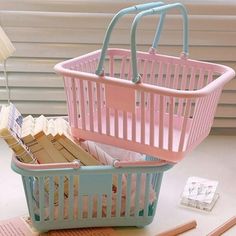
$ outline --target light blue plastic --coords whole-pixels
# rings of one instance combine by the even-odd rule
[[[132,82],[136,83],[140,82],[140,77],[138,73],[137,65],[136,52],[136,29],[139,22],[143,16],[151,15],[156,14],[161,14],[161,17],[158,30],[155,35],[152,47],[156,48],[160,38],[162,28],[165,15],[167,11],[174,8],[178,8],[182,14],[183,18],[183,53],[188,56],[188,50],[189,52],[188,45],[189,45],[188,40],[188,18],[186,8],[180,3],[173,3],[175,4],[164,5],[166,6],[161,6],[138,13],[135,18],[132,24],[131,35],[131,51],[132,63],[133,77]]]
[[[106,54],[111,34],[114,27],[120,18],[125,15],[131,13],[133,13],[146,10],[149,9],[160,6],[164,4],[163,2],[152,2],[150,3],[142,4],[126,8],[119,11],[113,18],[109,25],[105,34],[103,45],[101,52],[101,54],[96,72],[94,72],[98,75],[103,75],[103,66]]]
[[[157,205],[158,199],[163,173],[173,166],[167,164],[159,167],[143,167],[115,168],[111,166],[83,166],[78,169],[70,169],[28,170],[19,168],[12,161],[12,169],[22,176],[23,184],[30,216],[34,227],[41,232],[57,229],[92,227],[119,226],[135,226],[142,227],[151,223],[154,217]],[[117,175],[117,198],[115,206],[115,215],[111,216],[112,177]],[[121,203],[122,175],[126,177],[127,181],[125,213],[120,216]],[[131,178],[134,174],[136,176],[135,203],[135,210],[133,215],[130,214],[130,209],[131,203],[130,194],[132,183]],[[55,177],[59,178],[59,182],[58,191],[59,195],[58,210],[58,217],[54,219],[54,194],[55,190],[54,181]],[[146,176],[145,185],[145,189],[144,208],[142,209],[139,204],[139,195],[141,191],[140,180],[142,174]],[[69,184],[68,207],[67,218],[64,217],[64,208],[65,204],[64,197],[64,184],[65,177],[68,178]],[[77,206],[73,204],[75,199],[73,184],[74,178],[78,178],[79,182]],[[87,196],[90,202],[87,211],[87,215],[83,215],[81,208],[83,204],[82,197]],[[102,215],[102,196],[107,196],[107,202],[106,215]],[[149,202],[149,194],[151,187],[155,191],[156,199],[151,205]],[[97,198],[96,216],[93,215],[93,202],[92,200],[95,195]],[[37,184],[39,191],[38,200],[35,199],[35,193],[34,189]],[[49,181],[49,192],[45,191],[45,181]],[[73,211],[76,206],[78,210],[78,215],[76,218]],[[47,214],[45,209],[47,207]]]

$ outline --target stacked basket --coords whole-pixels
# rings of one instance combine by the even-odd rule
[[[209,134],[218,100],[224,84],[234,77],[234,71],[226,66],[192,60],[188,59],[188,22],[186,10],[183,5],[178,3],[166,5],[160,2],[156,2],[134,6],[124,9],[117,13],[112,20],[106,33],[102,49],[55,65],[55,70],[64,77],[64,81],[67,98],[68,116],[73,135],[79,140],[90,140],[141,153],[147,156],[146,161],[115,161],[113,166],[80,166],[75,164],[56,166],[39,166],[21,165],[15,160],[11,167],[22,176],[29,210],[34,227],[42,231],[46,231],[51,229],[105,226],[143,226],[151,223],[155,214],[163,172],[181,160],[186,154],[194,148]],[[156,50],[167,11],[174,8],[179,9],[183,17],[183,52],[180,57],[175,57],[157,54]],[[149,52],[136,52],[136,27],[143,16],[160,14],[160,20],[152,46]],[[109,38],[116,23],[124,14],[139,12],[134,19],[131,30],[131,50],[108,48]],[[55,177],[59,179],[58,191],[59,201],[57,207],[53,203],[55,192],[54,184]],[[64,179],[69,180],[69,188],[67,200],[64,196]],[[117,180],[116,192],[113,191],[113,179]],[[38,199],[35,199],[35,192],[36,184],[39,191]],[[45,183],[50,185],[49,191],[45,192]],[[77,188],[74,187],[75,178],[78,183]]]

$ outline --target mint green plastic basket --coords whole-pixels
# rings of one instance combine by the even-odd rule
[[[13,156],[12,168],[15,172],[21,175],[27,202],[29,213],[33,226],[41,232],[56,229],[92,227],[119,226],[134,226],[141,227],[151,223],[155,215],[163,173],[173,165],[166,164],[154,167],[127,167],[117,168],[110,166],[81,166],[74,164],[74,168],[53,168],[54,164],[51,165],[53,169],[30,169],[33,164],[25,164],[20,162]],[[68,189],[66,199],[64,194],[65,180],[68,181]],[[150,203],[150,194],[152,190],[155,194],[155,200]],[[113,191],[114,187],[113,182],[114,179],[118,180],[115,193]],[[54,198],[58,194],[58,201],[55,207]],[[57,189],[54,185],[56,178],[58,182]],[[126,181],[125,190],[123,182],[124,177]],[[64,165],[73,166],[73,163],[69,163]],[[36,199],[35,189],[37,189],[38,194]],[[79,183],[76,189],[74,182]],[[44,165],[35,165],[40,168]],[[86,198],[88,203],[83,202]],[[48,185],[48,189],[44,188]],[[140,180],[144,178],[143,182]],[[131,195],[131,188],[133,192]]]

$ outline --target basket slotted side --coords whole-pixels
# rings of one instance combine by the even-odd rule
[[[67,96],[67,103],[70,123],[74,136],[80,139],[97,141],[146,154],[173,162],[177,162],[183,158],[186,153],[195,147],[208,135],[212,125],[215,111],[223,86],[233,75],[229,68],[219,65],[191,60],[183,58],[179,58],[162,55],[138,52],[137,57],[139,72],[142,77],[142,83],[138,85],[132,83],[131,63],[129,50],[115,49],[109,49],[104,68],[104,78],[94,75],[100,53],[99,51],[62,63],[58,70],[64,77],[65,88]]]
[[[22,176],[23,183],[29,211],[33,226],[40,231],[46,231],[55,229],[91,227],[116,226],[144,226],[152,222],[156,209],[162,178],[164,172],[172,166],[168,165],[157,167],[123,168],[116,168],[109,166],[103,166],[97,167],[93,166],[82,167],[79,169],[70,169],[34,170],[27,170],[18,167],[12,162],[12,169]],[[116,191],[112,193],[114,187],[112,179],[117,179]],[[150,196],[152,190],[155,196],[155,200],[150,202]],[[64,192],[64,188],[68,188],[67,196],[65,199]],[[55,178],[59,178],[59,184],[55,186]],[[54,203],[55,196],[58,196],[58,203]],[[50,186],[48,191],[46,191],[45,184]],[[125,178],[126,184],[123,183]],[[77,185],[74,183],[78,181]]]

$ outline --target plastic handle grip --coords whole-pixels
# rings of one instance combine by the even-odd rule
[[[169,166],[173,165],[173,163],[169,163],[169,162],[162,160],[164,161],[115,161],[113,165],[113,166],[117,168],[124,167],[152,167],[156,166],[171,165]]]
[[[150,2],[152,3],[141,4],[126,8],[121,10],[114,16],[109,25],[105,34],[103,45],[97,69],[95,73],[98,75],[103,75],[103,66],[106,54],[106,53],[110,39],[111,34],[114,27],[119,19],[123,16],[129,13],[133,13],[141,11],[145,11],[145,10],[154,8],[160,6],[164,4],[163,2]]]
[[[13,156],[12,160],[15,165],[20,168],[23,168],[29,170],[37,170],[54,169],[59,169],[70,168],[77,169],[81,166],[79,161],[76,161],[68,163],[58,163],[40,164],[33,164],[23,163],[17,160],[18,159],[14,156]]]
[[[187,12],[184,6],[180,3],[174,3],[176,4],[171,4],[163,6],[161,6],[138,13],[135,18],[132,24],[131,33],[131,53],[132,63],[133,77],[132,82],[136,83],[140,82],[140,77],[138,73],[137,65],[137,61],[136,54],[137,56],[136,49],[136,29],[139,22],[143,16],[158,14],[158,13],[163,15],[162,16],[159,23],[159,28],[157,32],[156,33],[153,43],[152,47],[156,48],[159,40],[162,27],[166,11],[171,9],[176,8],[180,10],[182,14],[183,18],[183,53],[188,56],[188,19]]]

